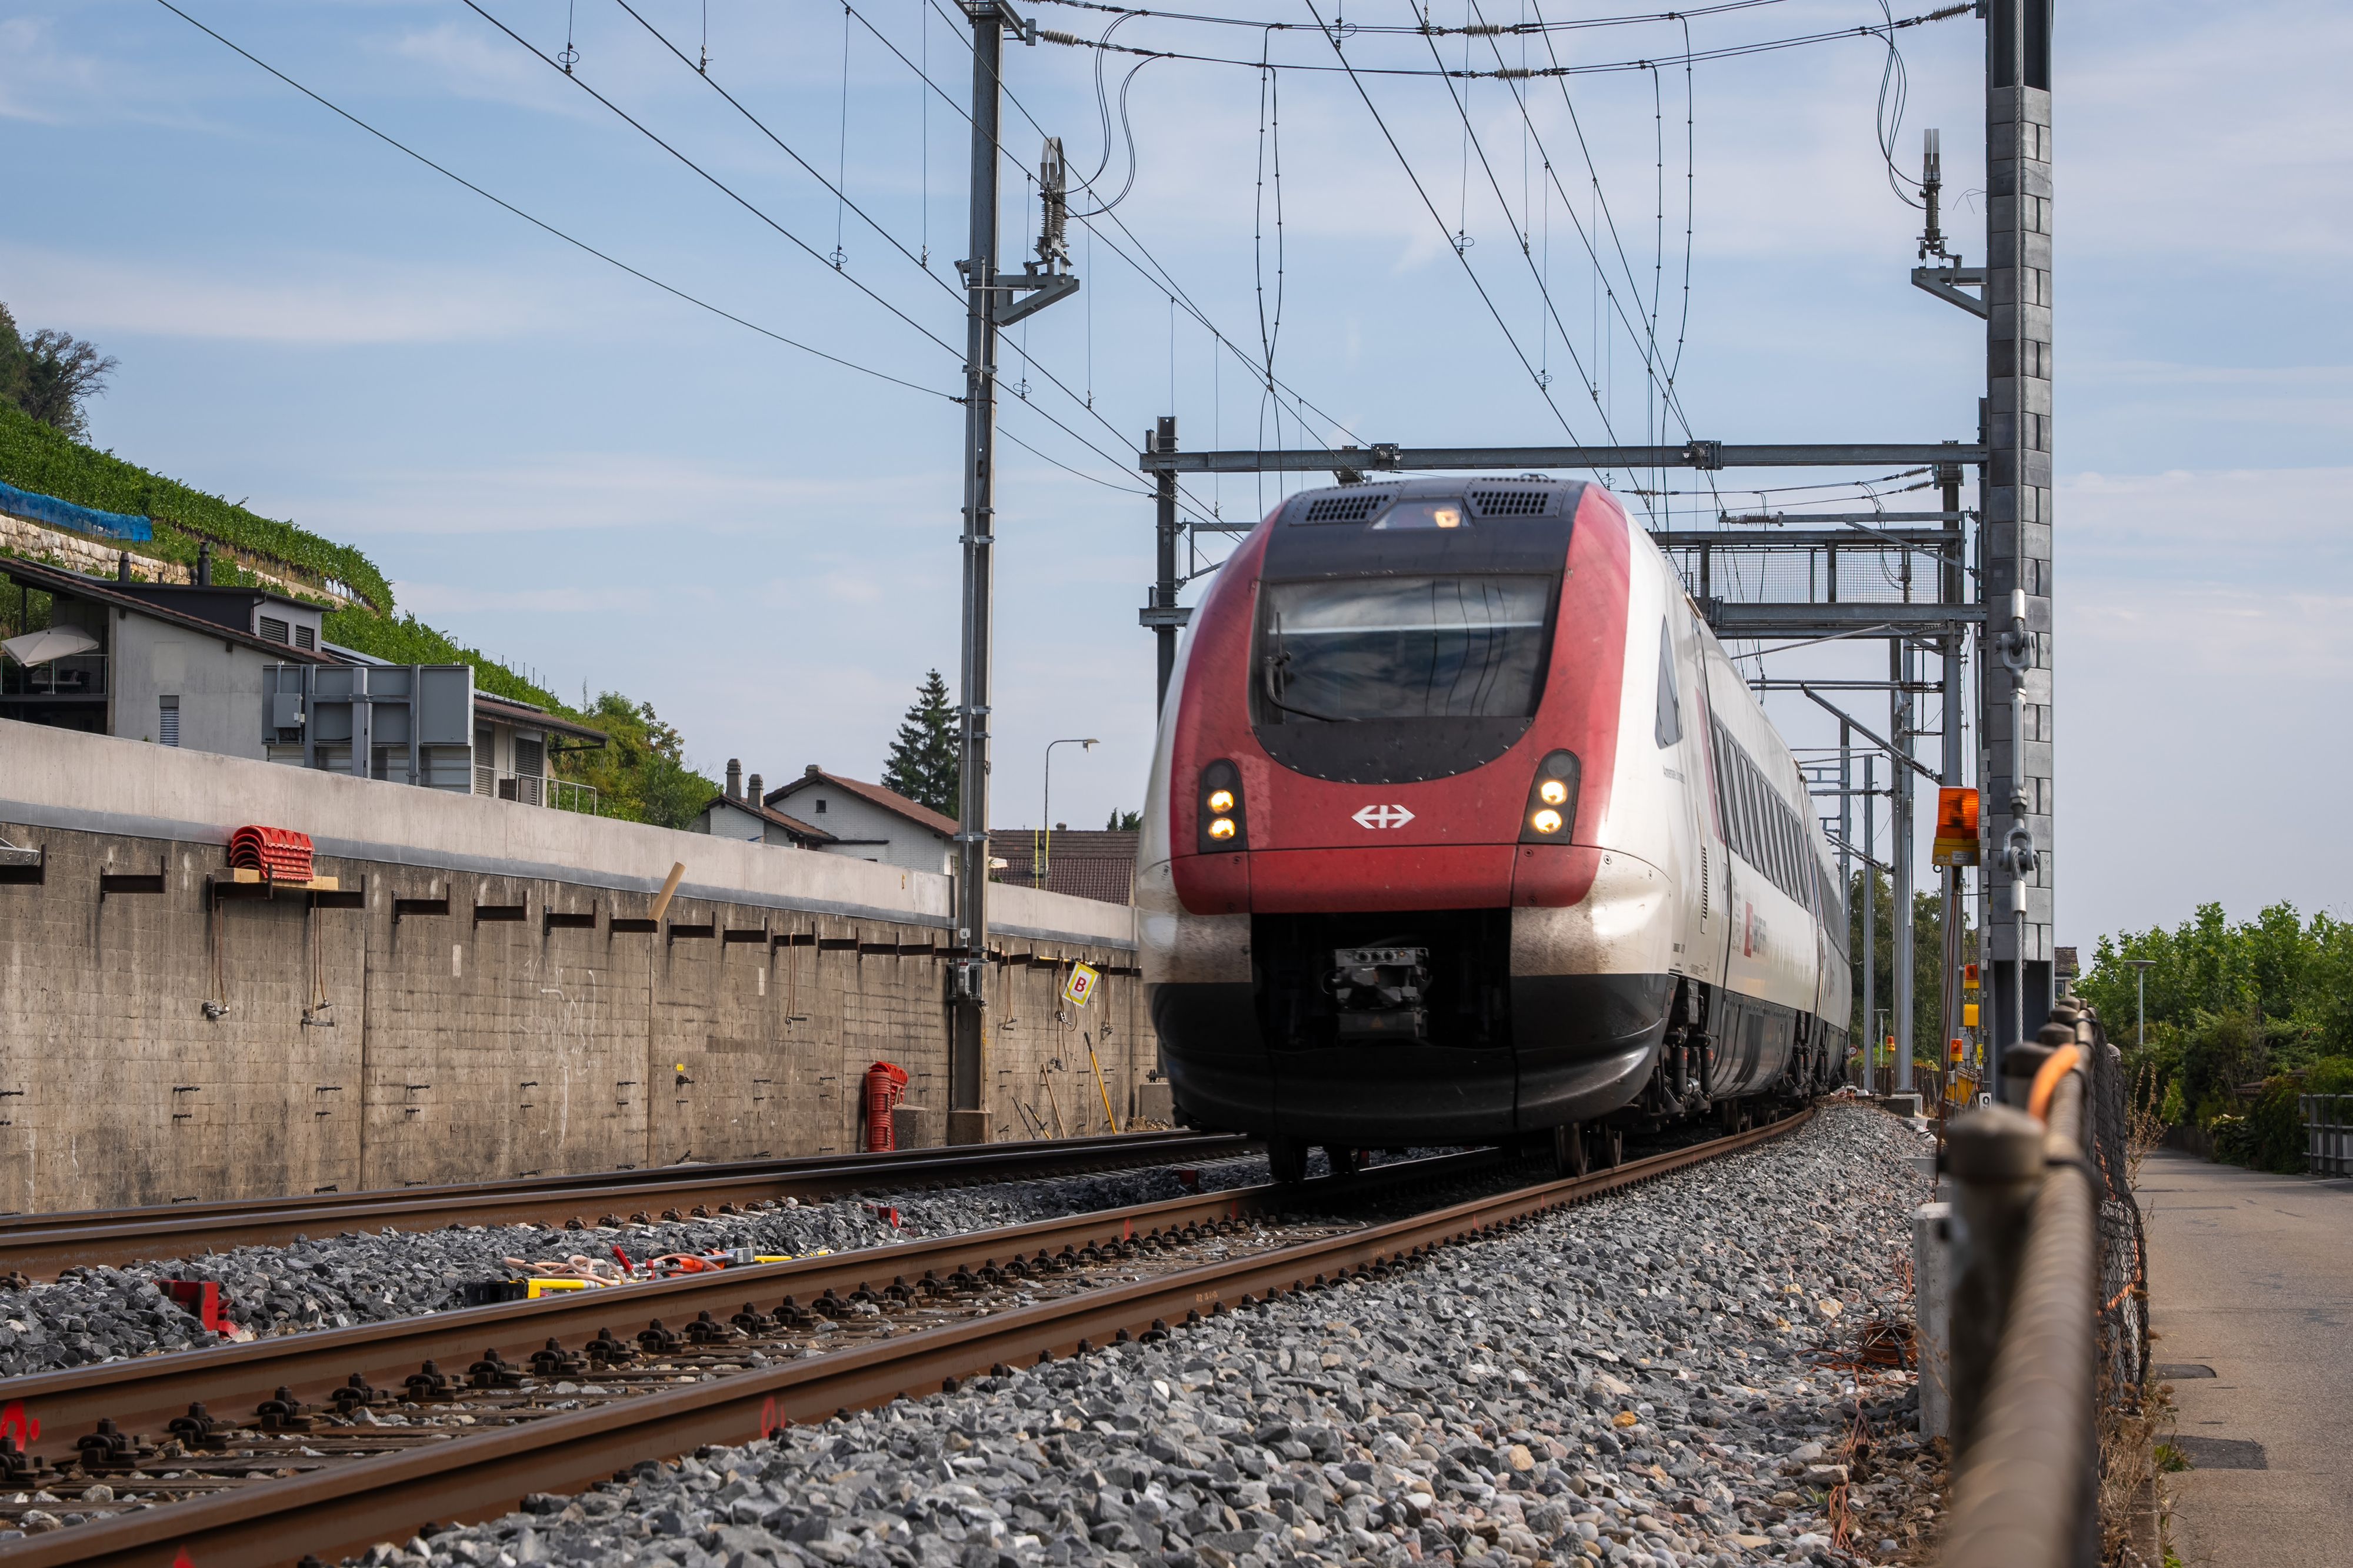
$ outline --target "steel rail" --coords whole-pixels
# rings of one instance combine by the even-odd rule
[[[551,1338],[575,1346],[607,1327],[625,1339],[655,1318],[678,1328],[707,1310],[723,1322],[750,1299],[770,1302],[788,1293],[806,1304],[829,1289],[845,1298],[859,1288],[1008,1260],[1216,1223],[1271,1203],[1297,1201],[1302,1189],[1261,1184],[846,1252],[808,1256],[786,1263],[732,1268],[649,1282],[434,1313],[0,1380],[0,1429],[70,1442],[108,1417],[123,1432],[155,1432],[197,1402],[224,1418],[240,1418],[283,1386],[307,1404],[320,1404],[355,1373],[372,1385],[396,1389],[427,1359],[457,1373],[490,1350],[522,1364]],[[1484,1151],[1373,1167],[1355,1176],[1322,1178],[1305,1188],[1314,1194],[1373,1194],[1492,1168],[1500,1156]]]
[[[1748,1147],[1794,1129],[1811,1115],[1810,1109],[1767,1126],[1577,1178],[1548,1182],[1340,1235],[943,1326],[836,1354],[814,1357],[391,1454],[214,1497],[172,1504],[0,1545],[0,1564],[41,1568],[73,1563],[106,1568],[292,1563],[307,1552],[329,1559],[410,1533],[420,1519],[480,1520],[509,1510],[529,1493],[576,1491],[638,1461],[716,1443],[744,1443],[797,1424],[917,1395],[1002,1364],[1077,1353],[1175,1321],[1409,1259],[1440,1246],[1497,1230]]]
[[[347,1229],[439,1228],[451,1224],[552,1223],[595,1218],[617,1205],[647,1213],[697,1205],[829,1198],[881,1186],[1016,1181],[1180,1161],[1232,1158],[1256,1147],[1254,1140],[1233,1135],[1124,1135],[705,1166],[689,1166],[296,1197],[254,1204],[237,1202],[11,1216],[0,1221],[0,1268],[43,1279],[70,1267],[116,1266],[213,1247],[280,1244],[305,1236]]]

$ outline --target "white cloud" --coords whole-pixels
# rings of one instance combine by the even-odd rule
[[[2353,592],[2347,542],[2353,539],[2353,468],[2324,468],[2168,471],[2155,474],[2111,475],[2089,472],[2062,478],[2054,499],[2060,570],[2070,584],[2088,564],[2099,576],[2185,567],[2204,584],[2236,584],[2260,595],[2316,591],[2333,574],[2338,584]]]
[[[642,597],[624,589],[589,589],[575,586],[516,589],[492,589],[445,584],[400,582],[394,584],[395,601],[403,612],[429,617],[440,615],[482,612],[516,612],[565,614],[598,613],[642,608]]]
[[[22,16],[0,19],[0,118],[55,125],[75,121],[101,89],[101,72],[96,58],[60,48],[48,18]]]
[[[509,337],[561,323],[561,306],[543,287],[527,289],[512,277],[321,254],[299,260],[280,252],[227,274],[213,267],[119,258],[21,246],[0,246],[0,279],[5,279],[5,294],[21,321],[70,322],[78,334],[121,332],[317,347],[471,341]]]
[[[857,539],[939,522],[934,498],[955,492],[953,474],[797,478],[681,455],[583,451],[557,454],[498,468],[406,468],[353,477],[353,488],[314,499],[293,497],[287,504],[336,537],[636,530],[654,536],[686,529],[702,540],[726,534],[771,534],[792,541],[797,550],[857,551]]]

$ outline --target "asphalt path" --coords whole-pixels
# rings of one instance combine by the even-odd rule
[[[2147,1219],[2155,1359],[2178,1406],[2177,1442],[2194,1468],[2168,1478],[2175,1548],[2189,1568],[2246,1568],[2353,1563],[2353,1181],[2252,1173],[2161,1150],[2141,1167],[2138,1194]]]

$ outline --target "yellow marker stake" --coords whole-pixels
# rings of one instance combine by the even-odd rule
[[[1082,1035],[1089,1052],[1091,1065],[1097,1081],[1107,1120],[1113,1132],[1117,1134],[1121,1131],[1110,1101],[1106,1084],[1090,1035]]]

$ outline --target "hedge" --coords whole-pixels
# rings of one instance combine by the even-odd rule
[[[151,517],[157,524],[153,553],[174,561],[192,562],[204,537],[289,566],[317,578],[340,583],[386,616],[395,604],[389,584],[371,560],[359,550],[328,541],[291,524],[267,518],[81,444],[5,403],[0,403],[0,480],[82,506]]]

